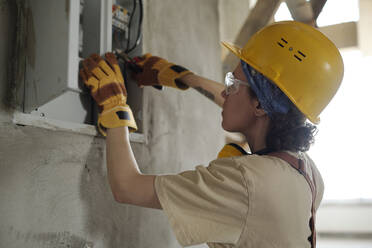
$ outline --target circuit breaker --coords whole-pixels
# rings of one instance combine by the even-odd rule
[[[21,91],[23,95],[23,102],[20,108],[23,112],[36,116],[70,122],[95,125],[97,118],[97,108],[87,89],[79,79],[79,65],[81,60],[93,53],[102,54],[119,49],[124,50],[127,45],[132,46],[137,43],[140,31],[139,12],[141,5],[134,1],[96,0],[47,0],[29,0],[27,3],[31,13],[26,35],[27,44],[31,49],[27,56],[24,87]],[[128,97],[128,103],[131,107],[139,127],[139,132],[142,132],[142,90],[128,77],[127,83]],[[136,44],[135,48],[129,54],[133,56],[141,55],[141,44]]]
[[[113,24],[113,29],[123,33],[126,40],[128,40],[129,36],[129,24],[131,13],[125,8],[124,7],[117,4],[114,4],[112,8],[112,12],[113,20],[112,18]]]

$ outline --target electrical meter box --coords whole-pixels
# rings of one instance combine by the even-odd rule
[[[20,109],[25,113],[40,117],[78,123],[95,125],[97,118],[97,108],[87,89],[79,79],[79,65],[81,60],[93,53],[102,55],[117,48],[113,39],[114,29],[121,29],[124,35],[120,40],[120,44],[126,44],[129,36],[134,40],[137,36],[136,31],[140,23],[133,18],[133,27],[129,29],[129,23],[130,11],[135,3],[131,1],[97,0],[30,0],[26,2],[29,13],[27,20],[26,37],[28,49],[25,71],[24,86],[22,90],[23,100]],[[134,113],[140,132],[142,132],[142,90],[127,76],[128,102]],[[140,55],[142,51],[140,43],[129,55],[134,56]],[[136,41],[128,40],[131,45]]]

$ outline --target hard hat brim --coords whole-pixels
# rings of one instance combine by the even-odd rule
[[[225,47],[232,52],[241,59],[242,59],[242,48],[239,47],[231,43],[223,41],[221,41],[221,44]]]

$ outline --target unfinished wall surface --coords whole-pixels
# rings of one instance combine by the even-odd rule
[[[11,44],[13,41],[12,37],[15,29],[10,27],[14,24],[14,16],[11,15],[11,11],[12,9],[8,2],[4,0],[0,0],[0,32],[1,36],[0,41],[0,121],[10,121],[11,117],[9,112],[6,107],[6,103],[8,96],[7,92],[8,88],[6,83],[8,79],[9,57],[10,56]]]
[[[76,133],[49,130],[30,126],[19,126],[12,123],[12,111],[8,111],[2,103],[0,113],[0,247],[80,247],[153,247],[180,247],[171,230],[166,217],[161,211],[120,204],[115,202],[110,191],[106,175],[105,152],[105,142],[103,138]],[[223,143],[220,109],[214,104],[192,89],[185,92],[169,89],[160,92],[146,87],[144,94],[144,118],[150,144],[133,143],[134,152],[142,172],[149,174],[159,174],[176,173],[193,168],[199,164],[206,164],[216,156]],[[220,58],[218,4],[218,0],[156,0],[149,0],[145,2],[144,37],[144,51],[162,56],[173,62],[178,63],[204,76],[221,81],[221,63]],[[0,94],[1,102],[5,99],[9,83],[7,71],[12,47],[12,35],[15,31],[13,13],[8,1],[0,0]]]

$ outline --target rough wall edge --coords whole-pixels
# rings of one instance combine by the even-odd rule
[[[4,107],[8,110],[19,109],[23,109],[24,89],[24,81],[26,58],[26,44],[25,46],[26,38],[26,26],[27,8],[25,0],[17,0],[15,1],[8,1],[10,13],[13,15],[13,25],[9,28],[13,29],[10,39],[11,40],[11,44],[9,48],[9,56],[8,58],[9,62],[7,70],[7,80],[5,89],[6,91],[5,98],[3,99]]]
[[[37,127],[57,131],[63,131],[100,137],[97,132],[96,127],[92,125],[75,123],[41,117],[23,113],[16,110],[13,115],[12,121],[14,124],[21,125]],[[142,143],[147,144],[147,140],[144,134],[134,133],[130,133],[130,142]]]

